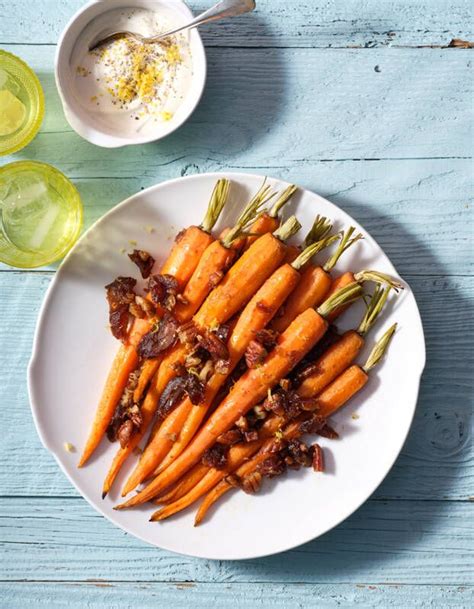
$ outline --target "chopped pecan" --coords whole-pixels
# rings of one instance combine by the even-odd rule
[[[250,431],[244,432],[244,439],[246,443],[252,442],[258,440],[259,436],[258,431],[256,430],[252,430]]]
[[[263,462],[258,465],[258,470],[263,476],[272,477],[280,475],[286,471],[286,465],[283,458],[278,454],[272,454],[270,457],[266,458]]]
[[[134,317],[142,319],[146,316],[142,308],[135,302],[134,302],[129,305],[129,313]]]
[[[136,284],[136,280],[129,277],[118,277],[112,282],[105,286],[106,290],[106,295],[109,306],[109,321],[112,333],[115,338],[122,339],[126,336],[130,318],[129,311],[129,305],[135,301],[135,293],[134,289]]]
[[[226,359],[220,359],[215,362],[215,372],[222,375],[226,375],[229,373],[230,369],[230,361]]]
[[[288,443],[284,438],[275,438],[269,446],[267,447],[266,452],[273,454],[280,453],[285,450]]]
[[[301,435],[308,433],[319,433],[320,429],[322,429],[326,424],[326,419],[317,414],[313,414],[313,415],[299,424],[299,431]]]
[[[129,375],[126,386],[119,402],[116,407],[113,415],[107,429],[107,433],[108,439],[112,442],[118,439],[119,430],[125,421],[130,421],[133,427],[139,428],[142,423],[142,417],[139,406],[134,403],[133,398],[134,390],[137,384],[141,369],[137,369]],[[126,430],[122,432],[122,439],[128,432]]]
[[[324,472],[324,456],[322,448],[317,444],[313,444],[311,448],[312,448],[312,467],[315,472]]]
[[[212,332],[207,332],[206,334],[197,336],[199,345],[207,351],[210,355],[214,361],[223,360],[227,360],[229,357],[229,353],[226,345],[217,335]]]
[[[205,363],[202,367],[198,375],[200,380],[204,383],[208,382],[207,381],[213,373],[215,368],[214,365],[213,361],[210,359],[205,362]]]
[[[248,431],[249,427],[248,421],[247,421],[246,417],[242,415],[236,422],[235,425],[242,431]]]
[[[291,383],[290,379],[284,378],[280,380],[279,384],[282,389],[287,392],[290,391],[291,387]]]
[[[317,398],[306,398],[304,399],[300,399],[300,408],[305,411],[313,412],[317,410],[318,408],[318,402]]]
[[[226,445],[232,445],[241,442],[242,438],[242,432],[238,429],[231,429],[224,433],[219,435],[217,439],[218,443]]]
[[[211,467],[217,469],[224,469],[227,463],[227,455],[229,447],[222,444],[215,444],[205,452],[202,457],[202,464],[208,467]]]
[[[248,368],[252,369],[261,366],[265,359],[268,353],[264,346],[256,340],[251,340],[246,350],[245,355],[245,361]]]
[[[285,399],[282,393],[273,393],[266,398],[263,403],[263,407],[268,411],[272,412],[278,416],[282,416],[285,414],[284,403]]]
[[[135,298],[135,303],[130,304],[130,310],[131,314],[137,317],[146,318],[150,318],[154,316],[156,311],[154,305],[147,299],[141,296],[137,295]]]
[[[182,344],[192,344],[196,341],[198,330],[196,326],[192,320],[180,326],[178,333],[179,339]]]
[[[160,321],[157,328],[152,330],[143,336],[137,348],[138,355],[144,359],[156,358],[161,353],[170,347],[174,345],[177,339],[178,323],[171,314],[166,313]]]
[[[229,474],[224,478],[226,482],[230,485],[235,488],[240,488],[241,486],[241,482],[238,476],[233,474]]]
[[[260,488],[262,480],[262,475],[257,471],[250,473],[243,477],[241,482],[241,486],[243,491],[248,494],[252,494],[257,492]]]
[[[257,420],[261,420],[265,419],[267,415],[267,411],[265,409],[262,405],[258,405],[253,408],[253,412]]]
[[[139,270],[141,274],[142,278],[147,279],[150,275],[155,262],[154,258],[147,252],[143,250],[134,249],[132,253],[128,254],[131,261],[135,263]]]
[[[312,452],[309,448],[305,443],[298,439],[294,439],[289,441],[286,450],[288,454],[298,466],[302,466],[307,467],[311,466],[312,460]]]
[[[299,415],[302,409],[302,399],[294,392],[279,391],[267,397],[262,406],[267,410],[271,411],[278,416],[284,416],[291,419]]]
[[[158,274],[150,276],[148,283],[148,289],[152,299],[155,303],[160,305],[171,311],[176,303],[176,298],[178,291],[178,282],[173,276],[165,274],[165,275]]]

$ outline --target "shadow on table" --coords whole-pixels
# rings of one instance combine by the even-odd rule
[[[423,376],[415,419],[400,457],[373,497],[343,523],[325,535],[287,553],[252,561],[232,562],[232,572],[244,574],[258,579],[259,572],[264,578],[298,581],[320,581],[333,575],[343,579],[353,573],[384,572],[384,563],[396,560],[398,554],[417,550],[417,546],[428,541],[425,534],[440,530],[439,520],[448,519],[453,506],[443,497],[459,498],[459,491],[454,495],[449,491],[459,479],[459,471],[469,445],[472,413],[470,378],[473,357],[467,339],[463,340],[463,326],[467,334],[473,318],[472,304],[459,290],[456,277],[446,277],[442,264],[433,253],[400,225],[377,210],[346,199],[344,205],[346,211],[359,219],[377,240],[377,226],[384,225],[384,232],[400,236],[409,251],[417,251],[429,263],[425,266],[428,276],[404,274],[403,263],[398,265],[399,273],[409,281],[417,299],[424,325],[427,350],[427,363]],[[451,320],[455,317],[457,336],[451,336],[439,326],[440,314],[435,319],[433,314],[437,307],[449,307]],[[451,381],[443,367],[448,351],[450,361],[457,363],[449,368],[457,372]],[[291,514],[287,515],[284,526],[291,526]],[[385,251],[390,256],[390,250],[385,245]]]

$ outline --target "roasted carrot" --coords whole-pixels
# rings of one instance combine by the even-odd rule
[[[186,495],[209,471],[209,467],[201,463],[197,463],[192,469],[187,472],[187,474],[166,493],[152,501],[157,505],[165,505],[174,501]]]
[[[202,328],[219,325],[229,320],[251,296],[252,294],[278,265],[284,256],[285,250],[284,240],[299,230],[300,224],[293,216],[274,235],[269,233],[265,234],[251,246],[229,271],[224,279],[210,294],[201,308],[196,314],[193,319],[196,326]],[[169,354],[164,356],[143,402],[140,410],[143,422],[140,430],[133,435],[126,447],[120,448],[113,464],[113,475],[108,475],[103,487],[103,497],[110,489],[110,485],[115,478],[121,465],[131,453],[143,436],[155,413],[159,397],[169,382],[176,376],[179,365],[183,364],[190,348],[179,343]],[[244,221],[240,222],[238,230],[231,231],[226,238],[230,241],[239,236],[251,217],[247,214]],[[255,199],[260,206],[265,199],[258,194]],[[259,260],[252,260],[254,253],[259,253]],[[174,434],[179,427],[177,422],[172,430]],[[169,445],[161,458],[165,456],[170,447]],[[216,293],[220,294],[222,298],[215,298]],[[210,300],[212,305],[206,307]],[[253,203],[252,211],[256,207]]]
[[[273,417],[266,423],[271,423],[271,433],[266,433],[262,440],[235,446],[229,452],[228,463],[224,471],[211,468],[187,494],[175,499],[163,508],[155,512],[149,520],[154,521],[161,521],[181,511],[193,503],[216,486],[220,486],[219,482],[227,477],[229,473],[236,471],[237,475],[244,477],[247,471],[252,471],[259,463],[268,457],[268,449],[273,443],[275,433],[280,431],[283,421],[278,417]],[[284,439],[289,440],[298,435],[299,427],[302,417],[288,424],[281,434]],[[262,459],[261,455],[265,455]]]
[[[332,281],[330,273],[344,252],[363,236],[360,234],[352,236],[355,230],[352,226],[342,235],[340,244],[335,252],[322,267],[309,262],[302,274],[301,280],[293,293],[287,301],[283,305],[281,310],[272,323],[272,328],[279,332],[283,331],[296,316],[305,310],[310,307],[316,306],[322,302],[326,296],[332,295],[336,290],[331,290]],[[311,230],[306,239],[307,241],[312,239]],[[354,281],[353,277],[347,283]],[[339,287],[343,287],[342,283]]]
[[[305,377],[303,381],[296,390],[297,395],[304,399],[314,398],[352,363],[364,344],[364,337],[372,327],[384,306],[391,288],[377,285],[363,318],[357,330],[351,330],[347,332],[321,356],[309,366],[309,375]],[[231,449],[231,453],[238,453],[241,446],[237,445]],[[174,502],[186,493],[173,495]],[[234,457],[232,462],[237,465],[241,463]],[[197,473],[193,477],[193,482],[197,485]],[[185,476],[183,480],[183,487],[187,489],[191,487],[184,485]],[[201,479],[207,473],[203,470],[202,470]],[[271,423],[271,418],[266,420],[266,424]],[[233,471],[228,466],[226,472]],[[209,481],[215,479],[208,476]],[[199,488],[204,490],[204,485]],[[194,501],[198,496],[194,495]]]
[[[268,232],[272,233],[276,231],[280,225],[280,221],[279,217],[281,209],[286,205],[293,195],[298,190],[295,185],[289,185],[279,196],[277,200],[269,211],[261,213],[249,229],[250,235],[246,238],[246,242],[244,248],[247,249],[257,240],[259,236]]]
[[[391,288],[376,285],[375,289],[362,320],[357,329],[347,331],[314,362],[309,365],[305,377],[297,389],[298,395],[303,398],[311,398],[318,395],[326,386],[343,372],[355,359],[364,345],[366,335],[372,327],[384,306]]]
[[[204,303],[194,317],[195,325],[202,328],[214,327],[227,321],[250,299],[253,294],[281,262],[285,254],[286,248],[283,241],[299,229],[299,224],[294,217],[288,220],[275,234],[267,233],[261,236],[235,263],[221,282],[209,295]],[[145,401],[155,405],[166,385],[175,376],[177,364],[184,362],[187,350],[178,346],[169,356],[165,357],[148,391]]]
[[[210,417],[204,427],[200,430],[186,450],[163,472],[159,475],[142,491],[134,497],[116,508],[121,509],[138,505],[155,496],[177,480],[200,459],[202,455],[215,441],[218,436],[228,430],[240,416],[244,414],[264,397],[269,389],[288,373],[317,342],[324,334],[328,325],[325,317],[336,307],[346,302],[355,300],[362,295],[362,287],[356,282],[335,294],[321,305],[317,311],[309,309],[300,315],[278,339],[277,346],[269,354],[260,367],[248,370],[234,385],[230,392]]]
[[[356,365],[351,366],[329,385],[318,398],[318,413],[322,416],[328,416],[343,406],[357,393],[364,387],[368,380],[368,372],[381,361],[397,327],[394,323],[376,344],[364,366],[360,367]],[[212,505],[224,494],[235,487],[223,479],[204,499],[197,513],[195,520],[195,526],[201,522]],[[236,472],[237,476],[242,477],[251,474],[266,457],[265,445],[255,457],[240,467]],[[160,511],[153,515],[151,519],[159,519]],[[287,440],[291,434],[285,430],[284,436]],[[164,508],[171,511],[171,505]]]
[[[197,265],[173,311],[175,317],[181,324],[189,321],[211,291],[220,281],[243,245],[246,238],[242,236],[263,205],[273,196],[270,187],[263,187],[257,193],[245,207],[233,228],[229,227],[223,230],[218,240],[212,242],[202,254]],[[163,358],[148,359],[144,362],[137,385],[134,391],[134,400],[138,403],[156,372]],[[213,196],[219,200],[227,200],[229,182],[216,185]]]
[[[179,323],[183,323],[191,319],[206,298],[222,279],[236,257],[237,251],[232,246],[248,229],[261,208],[272,195],[270,187],[261,190],[253,197],[240,216],[235,226],[228,231],[225,236],[211,244],[202,255],[199,263],[182,294],[182,300],[175,305],[174,314]]]
[[[191,226],[177,236],[171,251],[161,269],[161,273],[172,275],[178,282],[179,287],[183,288],[191,276],[199,261],[201,255],[213,240],[210,233],[218,218],[225,203],[225,199],[217,199],[214,192],[221,184],[229,182],[225,180],[219,180],[213,193],[203,221],[200,226]],[[99,444],[109,424],[126,383],[129,375],[137,366],[136,345],[139,341],[138,335],[142,336],[151,328],[138,319],[134,325],[142,328],[138,333],[136,326],[133,331],[137,342],[125,347],[127,352],[125,356],[121,347],[112,365],[112,370],[108,377],[87,441],[77,467],[82,467],[88,460]]]
[[[251,299],[240,316],[228,342],[229,362],[227,374],[215,373],[207,383],[204,402],[193,407],[188,397],[177,409],[186,410],[189,414],[176,442],[170,442],[168,437],[159,433],[154,436],[144,452],[137,466],[124,487],[122,494],[126,495],[149,475],[157,466],[163,457],[163,451],[173,446],[158,471],[163,470],[174,461],[188,445],[208,411],[218,391],[244,354],[249,344],[259,330],[264,328],[284,301],[292,291],[299,281],[299,269],[314,255],[331,242],[333,238],[325,238],[307,247],[291,265],[285,264],[275,271]],[[323,222],[321,229],[321,235],[327,232],[327,223]]]
[[[342,348],[336,349],[332,347],[314,363],[314,372],[296,390],[297,395],[303,398],[315,398],[321,390],[343,372],[352,362],[364,343],[364,337],[373,325],[384,306],[392,286],[384,287],[377,284],[366,311],[357,330],[347,332],[336,345],[342,345]],[[201,473],[201,479],[205,479],[198,486],[195,473],[192,480],[196,482],[196,488],[188,491],[185,498],[183,493],[174,495],[173,500],[166,511],[159,512],[155,519],[161,520],[187,507],[215,485],[221,479],[257,451],[259,442],[255,442],[255,450],[246,449],[246,444],[233,446],[230,452],[228,464],[224,472],[211,467],[207,473]],[[272,416],[265,423],[259,435],[260,447],[265,437],[265,427],[272,424]],[[186,476],[183,480],[183,486],[188,489],[189,483],[185,486]],[[319,401],[316,401],[314,407],[319,410]]]
[[[324,417],[329,416],[345,404],[367,383],[369,371],[375,367],[382,359],[391,340],[398,324],[394,324],[385,332],[381,339],[377,342],[369,356],[364,366],[353,365],[348,368],[331,383],[317,396],[316,407],[318,414]]]

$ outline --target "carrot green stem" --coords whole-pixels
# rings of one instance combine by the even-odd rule
[[[298,187],[294,185],[291,185],[285,189],[280,195],[277,200],[272,207],[268,214],[272,218],[277,218],[281,209],[283,208],[293,195],[298,189]]]
[[[221,213],[226,202],[230,186],[230,181],[226,179],[219,179],[215,186],[203,221],[200,227],[206,232],[210,233],[217,221]]]
[[[365,270],[356,274],[355,277],[356,281],[361,282],[372,281],[376,283],[391,287],[397,292],[401,289],[404,289],[404,286],[399,281],[395,280],[388,275],[377,271],[369,270]]]
[[[282,241],[286,241],[287,240],[294,235],[301,229],[301,225],[296,216],[292,216],[286,220],[273,234],[275,237]]]
[[[381,285],[377,284],[368,304],[365,314],[357,330],[358,333],[362,336],[366,335],[373,326],[377,318],[381,312],[385,304],[389,294],[392,288],[390,286],[382,287]]]
[[[315,220],[312,227],[306,236],[304,242],[304,247],[308,246],[315,242],[320,240],[328,234],[332,227],[332,222],[327,219],[326,217],[322,217],[318,215]]]
[[[315,255],[323,249],[327,247],[339,238],[336,234],[333,236],[325,237],[307,246],[295,260],[290,265],[297,270],[298,270],[303,266]]]
[[[242,236],[249,227],[250,224],[255,220],[263,205],[271,199],[274,195],[274,193],[269,185],[265,185],[265,181],[260,189],[248,203],[239,217],[234,227],[233,227],[222,241],[223,246],[229,248],[234,240]]]
[[[363,294],[363,290],[360,284],[356,281],[349,284],[339,289],[322,303],[316,310],[322,317],[326,317],[334,310],[342,306],[350,304],[360,298]]]
[[[361,239],[363,239],[363,235],[360,233],[356,234],[354,237],[352,236],[355,231],[355,227],[350,227],[342,234],[340,243],[337,249],[334,253],[329,259],[323,267],[326,272],[330,272],[334,267],[337,263],[342,254],[356,242]]]
[[[395,323],[387,330],[381,338],[375,345],[362,369],[367,373],[377,365],[381,360],[385,354],[388,347],[395,332],[397,328],[397,323]]]

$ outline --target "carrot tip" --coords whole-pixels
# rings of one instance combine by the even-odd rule
[[[102,499],[106,499],[105,498],[107,495],[107,491],[103,491],[102,494]]]

